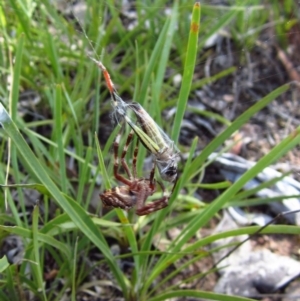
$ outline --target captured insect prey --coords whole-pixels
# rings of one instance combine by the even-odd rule
[[[155,168],[155,164],[154,164],[150,174],[149,179],[139,178],[137,176],[136,164],[138,152],[138,140],[133,154],[132,173],[130,170],[126,162],[125,158],[129,145],[133,138],[134,132],[132,129],[127,138],[127,140],[121,155],[121,164],[128,178],[126,178],[122,175],[119,172],[120,165],[118,156],[119,154],[119,149],[121,134],[119,133],[116,138],[114,144],[114,178],[126,185],[119,186],[103,192],[100,196],[104,206],[110,206],[125,209],[129,209],[136,205],[136,215],[146,215],[164,208],[168,205],[168,197],[164,195],[164,189],[163,185],[154,179]],[[146,200],[156,192],[156,183],[160,184],[163,194],[163,196],[159,199],[145,205]]]
[[[117,120],[119,117],[124,120],[130,126],[142,143],[154,157],[154,159],[162,179],[171,183],[175,182],[177,178],[177,160],[179,156],[179,152],[174,143],[168,136],[156,123],[153,119],[140,104],[135,102],[127,103],[118,95],[114,85],[106,68],[101,62],[92,58],[92,59],[102,71],[106,82],[107,87],[111,94],[112,104],[114,108],[114,114]],[[127,112],[128,109],[132,111],[134,116],[136,117],[136,121],[133,121],[129,116]]]
[[[179,152],[175,146],[174,142],[170,140],[170,139],[155,122],[152,118],[144,109],[140,104],[134,102],[126,105],[134,111],[137,118],[138,123],[141,127],[143,131],[146,135],[140,134],[135,125],[131,122],[129,124],[131,127],[139,137],[144,146],[155,156],[157,166],[161,176],[163,180],[170,182],[174,182],[177,177],[177,160]],[[142,140],[141,135],[143,138]]]

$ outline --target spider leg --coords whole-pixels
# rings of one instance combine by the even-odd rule
[[[130,144],[131,143],[133,138],[134,132],[132,129],[128,135],[124,148],[121,155],[121,164],[128,176],[132,181],[132,175],[125,159],[126,154],[128,150],[128,148]],[[121,136],[119,133],[118,135],[119,141]],[[133,176],[136,177],[136,175]]]
[[[137,215],[146,215],[151,213],[162,209],[168,206],[168,201],[173,192],[178,180],[177,176],[171,192],[169,195],[165,195],[165,188],[162,182],[158,181],[156,181],[159,185],[160,186],[163,193],[163,196],[159,199],[156,200],[146,205],[139,208],[139,200],[137,200],[137,209],[136,211]],[[149,178],[150,183],[149,187],[151,187],[151,180],[153,184],[155,184],[154,179],[154,172],[155,164],[154,167],[150,175],[150,180]],[[148,194],[145,199],[144,202],[145,202],[147,198],[150,194]],[[154,189],[151,195],[155,190],[155,186]],[[152,174],[152,179],[151,177]]]
[[[137,199],[137,205],[136,214],[141,216],[142,215],[146,215],[151,213],[162,209],[168,206],[168,204],[169,196],[165,196],[165,189],[162,183],[158,182],[163,192],[163,196],[159,199],[155,200],[152,202],[145,205],[145,203],[148,197],[152,195],[155,191],[156,190],[155,185],[156,181],[155,183],[154,177],[153,179],[144,180],[143,182],[140,182],[140,191],[139,195]],[[154,176],[154,171],[150,171],[153,172],[153,178]]]
[[[136,214],[140,216],[145,215],[147,215],[151,213],[162,209],[168,206],[168,201],[169,197],[165,196],[163,196],[163,197],[159,199],[145,205],[140,208],[138,208],[139,202],[139,200],[137,200],[137,207]]]
[[[149,180],[150,184],[149,184],[152,190],[153,189],[154,191],[155,187],[155,184],[156,182],[154,178],[156,165],[156,161],[154,160],[153,159],[152,168],[149,176]],[[159,184],[163,189],[164,192],[164,188],[160,182]]]
[[[120,135],[121,129],[115,140],[113,145],[114,151],[114,166],[113,171],[114,169],[114,175],[117,180],[129,186],[133,183],[128,179],[127,179],[119,173],[119,160],[118,156],[120,140],[121,138],[121,133]],[[130,178],[131,174],[125,160],[123,160],[122,165],[129,176]],[[126,153],[127,152],[125,152],[124,157]],[[129,171],[129,175],[128,173]]]
[[[132,165],[132,167],[133,176],[136,180],[137,176],[137,170],[136,166],[138,153],[139,149],[138,146],[139,148],[139,139],[137,139],[136,145],[134,151]]]

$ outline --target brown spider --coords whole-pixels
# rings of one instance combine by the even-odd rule
[[[111,189],[107,190],[100,194],[100,198],[104,206],[110,206],[125,209],[129,209],[136,205],[136,214],[141,216],[146,215],[164,208],[168,205],[168,201],[169,197],[164,195],[159,199],[145,205],[145,203],[148,197],[153,195],[156,190],[156,181],[154,178],[155,168],[155,163],[150,173],[149,179],[141,178],[137,178],[136,164],[137,160],[139,139],[137,139],[137,143],[134,150],[132,166],[132,173],[130,170],[125,159],[128,148],[133,138],[134,132],[132,131],[128,134],[127,140],[121,155],[121,165],[125,171],[128,177],[128,179],[123,176],[119,173],[119,159],[118,157],[121,134],[118,134],[114,142],[114,175],[117,180],[125,184],[125,185],[115,187]],[[164,186],[159,182],[157,182],[160,186],[164,194]]]

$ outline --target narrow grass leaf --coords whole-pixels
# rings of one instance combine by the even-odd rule
[[[64,85],[60,86],[62,87],[63,92],[68,104],[68,107],[71,111],[72,117],[74,121],[77,128],[79,128],[79,123],[75,108],[74,109],[74,105],[71,99],[69,94]],[[97,116],[99,116],[98,114]]]
[[[47,196],[51,197],[51,195],[47,189],[46,189],[44,185],[37,183],[31,183],[29,184],[19,184],[1,185],[0,183],[0,187],[7,188],[16,188],[31,189],[35,190],[39,192],[43,195],[47,195]]]
[[[161,301],[180,297],[182,296],[183,298],[190,297],[205,299],[209,300],[228,301],[256,301],[253,299],[228,295],[219,294],[202,291],[196,290],[174,290],[171,292],[167,292],[152,298],[149,298],[148,301]]]
[[[0,260],[0,273],[3,273],[9,266],[10,265],[8,261],[6,256],[3,256]]]
[[[73,261],[72,268],[72,286],[71,299],[72,301],[76,301],[76,297],[77,287],[76,283],[77,269],[76,271],[77,263],[78,245],[78,237],[76,240],[74,251]]]
[[[223,70],[216,74],[205,78],[194,81],[192,84],[191,90],[201,89],[202,87],[206,85],[211,84],[216,81],[225,77],[235,72],[236,72],[237,68],[235,67],[230,67],[230,68]]]
[[[55,80],[59,82],[59,83],[62,82],[63,76],[63,74],[59,58],[57,51],[57,47],[54,41],[52,34],[51,35],[48,31],[47,36],[47,46],[45,50],[48,51],[48,55],[53,69],[54,77],[55,75]]]
[[[171,136],[172,139],[177,145],[182,121],[186,107],[191,87],[193,78],[194,71],[196,60],[198,45],[198,37],[200,25],[200,2],[195,2],[193,9],[188,43],[186,57],[185,61],[183,78],[178,100],[177,105],[177,109]]]
[[[101,149],[98,138],[97,133],[95,133],[96,146],[97,150],[98,159],[100,168],[103,178],[104,185],[105,189],[111,189],[110,181],[105,165]]]
[[[36,137],[40,140],[46,143],[46,144],[55,148],[58,148],[57,143],[54,142],[41,135],[36,132],[30,130],[26,128],[24,130],[27,135]],[[75,153],[74,152],[67,149],[65,149],[65,154],[66,154],[72,158],[73,158],[79,162],[82,163],[86,162],[85,161],[85,159]],[[96,171],[97,168],[94,165],[90,164],[89,163],[89,167],[93,170]],[[43,153],[46,154],[47,154],[47,152]]]
[[[19,296],[18,296],[16,288],[15,275],[17,271],[17,270],[15,265],[10,265],[8,269],[7,268],[5,272],[6,280],[6,297],[7,295],[9,296],[8,300],[19,300]],[[2,294],[2,288],[0,291]],[[4,297],[3,300],[6,300]],[[3,291],[5,291],[4,289]]]
[[[36,234],[38,241],[48,244],[57,249],[61,252],[65,254],[66,257],[71,256],[71,250],[67,247],[65,243],[60,242],[51,236],[47,234],[38,233]],[[16,226],[10,227],[12,226],[1,226],[0,224],[0,229],[5,232],[12,234],[14,234],[26,239],[32,239],[33,235],[32,231],[29,230],[21,227]]]
[[[176,23],[178,22],[178,1],[174,1],[173,8],[171,14],[171,18],[166,36],[165,42],[161,54],[157,70],[157,74],[154,82],[153,89],[153,97],[151,106],[156,107],[156,120],[158,124],[162,125],[161,119],[160,102],[160,98],[161,90],[170,53],[172,42],[176,27]],[[155,118],[154,114],[152,117]]]
[[[17,109],[19,101],[19,89],[21,73],[22,60],[24,44],[25,37],[22,33],[18,41],[16,53],[14,61],[14,66],[10,68],[12,69],[11,72],[13,76],[13,80],[10,92],[9,101],[9,110],[13,120],[16,122],[17,120],[17,114],[18,110]],[[14,179],[17,183],[21,183],[21,177],[19,171],[19,164],[18,160],[16,147],[12,144],[10,139],[8,142],[8,165],[11,155],[11,161],[12,167],[15,172]],[[18,196],[21,206],[23,217],[26,225],[28,222],[25,205],[25,198],[22,190],[18,188]],[[21,225],[19,217],[15,216],[17,224]],[[15,205],[12,206],[15,207]]]
[[[137,101],[142,104],[145,108],[145,102],[148,88],[150,84],[151,75],[157,63],[159,55],[160,55],[163,47],[164,47],[164,43],[166,38],[166,35],[169,29],[169,25],[170,21],[168,18],[162,29],[156,44],[155,43],[155,47],[151,53],[151,56],[149,61],[147,65],[146,71],[144,75],[141,88],[138,97]]]
[[[56,89],[55,98],[54,119],[54,124],[55,124],[54,128],[55,136],[58,147],[58,158],[59,164],[61,189],[65,194],[67,191],[67,183],[66,166],[66,162],[64,150],[63,135],[62,114],[62,95],[61,86],[57,84]]]
[[[39,209],[38,205],[35,205],[33,212],[32,219],[32,232],[33,250],[32,257],[34,258],[35,264],[31,265],[33,273],[34,276],[35,274],[35,279],[38,290],[42,295],[43,300],[47,300],[45,289],[43,282],[43,270],[42,272],[43,267],[41,263],[40,256],[40,250],[38,238],[38,230]]]
[[[22,59],[24,44],[24,39],[25,41],[24,35],[21,35],[18,42],[16,53],[14,61],[13,72],[12,71],[13,76],[13,80],[12,85],[10,97],[10,110],[11,118],[12,118],[14,122],[16,122],[17,114],[17,108],[19,100],[19,89],[21,73]]]
[[[234,7],[232,8],[230,7],[228,12],[222,14],[217,23],[210,27],[208,31],[205,35],[201,40],[199,44],[199,48],[201,49],[205,44],[208,38],[209,38],[216,34],[219,30],[223,28],[235,17],[239,10]]]
[[[26,9],[22,4],[23,1],[9,0],[10,4],[19,20],[22,27],[23,31],[30,42],[32,42],[30,30],[31,27],[28,21],[29,21],[28,16]]]
[[[185,248],[184,252],[190,253],[197,252],[202,248],[216,241],[227,238],[232,237],[243,235],[251,235],[259,233],[262,234],[282,234],[295,235],[299,235],[299,226],[283,225],[270,225],[263,229],[259,226],[243,227],[243,228],[226,231],[219,233],[213,234],[207,237],[201,238]]]
[[[84,190],[85,192],[86,185],[91,176],[91,171],[89,167],[89,163],[92,161],[93,157],[93,153],[94,153],[91,147],[88,147],[86,150],[86,154],[85,161],[82,167],[80,168],[79,183],[76,195],[76,198],[79,203],[82,203],[82,200],[84,200]],[[88,198],[86,198],[84,202],[83,207],[85,207],[86,210],[88,210],[89,204]]]
[[[54,218],[46,224],[45,224],[43,228],[41,228],[40,232],[46,234],[50,236],[54,236],[57,235],[61,233],[66,233],[70,231],[78,229],[77,227],[67,214],[62,214],[57,217]],[[95,224],[99,226],[105,230],[105,228],[108,229],[119,228],[122,226],[120,223],[114,222],[100,218],[94,217],[92,219]]]
[[[188,106],[186,110],[197,114],[203,116],[207,117],[209,119],[213,119],[220,122],[221,123],[228,126],[231,125],[231,122],[227,119],[219,114],[211,112],[212,111],[203,110],[195,108],[191,106]]]

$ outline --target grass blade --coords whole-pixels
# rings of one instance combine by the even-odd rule
[[[175,144],[178,144],[178,140],[182,121],[186,107],[188,98],[190,91],[192,83],[194,71],[196,60],[198,45],[198,37],[200,25],[200,3],[196,2],[193,9],[189,37],[186,56],[183,77],[177,105],[177,109],[175,117],[174,124],[171,137]]]
[[[43,282],[43,274],[42,270],[43,266],[41,263],[40,254],[40,250],[38,238],[38,225],[39,213],[39,209],[37,205],[36,204],[33,211],[32,230],[32,235],[33,233],[32,240],[33,241],[32,258],[34,259],[34,263],[31,265],[35,279],[38,290],[40,293],[43,300],[47,300],[45,289]]]

